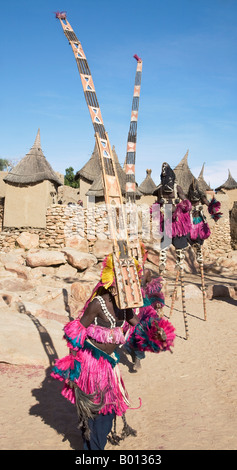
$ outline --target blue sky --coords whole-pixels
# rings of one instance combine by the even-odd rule
[[[1,4],[1,72],[0,76],[1,96],[0,157],[18,161],[30,150],[40,127],[42,148],[45,156],[55,170],[64,174],[67,167],[72,166],[76,172],[89,160],[94,147],[94,134],[74,56],[59,22],[53,12],[65,10],[69,21],[82,45],[90,67],[106,130],[122,165],[125,158],[136,67],[135,52],[143,59],[143,67],[138,122],[136,170],[136,179],[139,185],[145,177],[147,168],[152,169],[152,177],[157,185],[159,181],[161,165],[165,160],[174,168],[189,148],[188,164],[196,177],[205,163],[204,178],[215,188],[227,179],[229,167],[233,177],[237,180],[237,25],[237,0],[128,0],[96,0],[83,2],[79,0],[53,0],[27,1],[10,0]]]

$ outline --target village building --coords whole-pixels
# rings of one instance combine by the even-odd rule
[[[46,159],[41,148],[39,129],[35,141],[30,150],[10,172],[0,172],[0,219],[1,223],[0,242],[0,247],[7,249],[18,246],[20,234],[27,232],[38,239],[38,248],[59,248],[76,245],[81,246],[81,238],[89,240],[91,250],[97,238],[108,239],[108,228],[105,222],[104,193],[102,174],[98,152],[96,146],[88,162],[75,174],[80,183],[80,188],[72,188],[64,185],[64,177],[54,171]],[[229,170],[227,181],[216,189],[216,197],[221,203],[222,218],[215,224],[210,221],[212,234],[205,244],[206,248],[210,252],[222,249],[224,254],[229,252],[232,238],[232,247],[237,245],[236,213],[237,189],[237,183],[231,175]],[[204,163],[197,179],[192,173],[188,164],[188,150],[181,161],[174,169],[177,183],[182,187],[186,196],[189,187],[193,180],[197,181],[201,190],[205,192],[209,200],[215,193],[206,182],[204,178]],[[152,170],[146,169],[146,176],[140,185],[136,185],[136,204],[141,207],[145,204],[150,206],[156,201],[153,195],[156,185],[151,176]],[[124,202],[126,204],[126,172],[121,166],[116,152],[113,145],[113,154]],[[96,214],[91,213],[90,201],[92,205],[96,204]],[[232,212],[232,222],[230,227],[230,216]],[[138,214],[140,217],[142,212],[138,210]]]
[[[217,188],[216,187],[216,191],[223,191],[224,189],[224,192],[231,190],[237,189],[237,183],[233,177],[232,176],[229,169],[228,170],[228,177],[226,181],[221,185]]]
[[[226,181],[216,189],[216,195],[217,199],[221,202],[223,210],[225,204],[229,214],[230,232],[232,248],[237,250],[237,184],[236,180],[232,176],[230,171],[228,168],[228,176]]]
[[[199,175],[197,179],[198,186],[200,190],[204,193],[213,193],[213,191],[210,186],[205,180],[204,177],[204,164],[203,164]]]
[[[96,144],[95,144],[93,152],[90,158],[87,162],[76,174],[75,179],[80,181],[80,198],[83,204],[83,207],[87,207],[89,203],[96,204],[100,204],[105,202],[104,195],[103,179],[99,155],[98,150]],[[126,174],[124,170],[121,166],[114,146],[113,145],[112,151],[118,177],[124,202],[126,202]],[[138,199],[143,195],[141,194],[136,184],[136,199]]]
[[[218,195],[218,199],[222,193],[228,196],[229,202],[229,209],[230,211],[235,201],[237,201],[237,183],[234,178],[233,178],[229,169],[228,170],[228,177],[226,181],[221,185],[217,188],[215,190]]]
[[[156,185],[153,180],[151,176],[152,170],[147,168],[146,173],[146,177],[138,187],[138,191],[142,194],[141,195],[138,200],[138,204],[146,204],[150,205],[154,203],[156,199],[156,197],[152,195],[155,189],[156,189]]]
[[[76,174],[75,179],[80,181],[80,198],[82,201],[84,207],[87,207],[88,200],[96,204],[104,202],[104,193],[103,184],[102,173],[99,156],[96,144],[95,144],[93,152],[90,158],[87,162]],[[122,194],[125,197],[126,176],[119,162],[117,154],[113,145],[112,150],[118,176],[121,188]]]
[[[57,192],[58,188],[62,183],[46,159],[41,148],[40,135],[40,130],[38,130],[35,141],[29,152],[25,156],[3,179],[5,186],[5,195],[3,221],[3,227],[23,227],[46,228],[46,211],[48,206],[57,202]]]
[[[189,151],[188,149],[186,153],[184,156],[181,160],[179,164],[174,168],[175,178],[176,176],[176,182],[183,190],[185,195],[187,196],[190,185],[193,181],[193,180],[197,181],[195,177],[192,173],[189,167],[188,162],[188,157]]]

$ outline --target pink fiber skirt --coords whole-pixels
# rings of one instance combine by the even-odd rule
[[[69,373],[75,374],[73,381],[85,394],[97,394],[94,399],[95,404],[100,402],[100,392],[104,391],[104,406],[99,412],[103,414],[111,413],[113,411],[120,416],[129,408],[128,395],[125,389],[123,381],[121,377],[118,364],[112,366],[110,362],[106,358],[106,354],[100,355],[99,358],[94,357],[91,351],[85,347],[77,352],[76,356],[69,355],[56,361],[51,376],[65,383],[62,390],[62,395],[72,403],[76,403],[74,389],[69,386]],[[80,368],[79,373],[73,373],[79,362]]]

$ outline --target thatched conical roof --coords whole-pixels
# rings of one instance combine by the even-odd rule
[[[204,173],[204,162],[203,165],[197,180],[199,189],[204,192],[209,191],[211,191],[211,189],[210,187],[206,182],[203,175]]]
[[[196,179],[192,173],[188,165],[188,155],[189,151],[188,149],[186,153],[178,165],[174,168],[174,172],[176,177],[176,183],[180,186],[181,186],[183,190],[185,195],[187,195],[190,184],[195,180],[196,182]]]
[[[95,180],[94,180],[86,194],[86,196],[104,197],[104,188],[103,183],[102,174],[101,172]],[[136,187],[136,197],[141,197],[143,194],[140,192],[138,187]],[[123,195],[125,195],[125,190],[123,187],[122,194]]]
[[[61,182],[46,159],[43,153],[41,148],[40,135],[40,130],[38,129],[37,135],[34,143],[28,154],[10,171],[4,179],[4,182],[18,185],[19,184],[32,184],[41,182],[45,180],[51,181],[57,184],[58,186],[63,184]]]
[[[100,197],[104,195],[104,191],[102,175],[99,156],[96,144],[93,151],[93,152],[90,158],[86,164],[76,174],[75,179],[79,179],[81,177],[92,183],[92,184],[88,191],[85,195]],[[121,166],[119,162],[117,154],[113,145],[112,151],[121,188],[122,194],[125,194],[126,180],[126,175]]]
[[[101,172],[99,157],[96,145],[95,146],[93,152],[90,158],[84,166],[76,173],[75,178],[76,180],[80,178],[81,177],[89,181],[89,182],[93,182],[98,176]]]
[[[100,172],[98,176],[92,183],[88,191],[87,190],[86,196],[90,196],[103,197],[104,195],[104,189],[103,184],[102,173]]]
[[[216,191],[223,189],[229,190],[237,188],[237,183],[233,177],[232,176],[229,169],[228,170],[228,177],[226,181],[222,185],[217,188],[216,187]]]
[[[143,195],[152,195],[154,191],[156,188],[156,186],[152,178],[151,179],[151,174],[152,170],[151,169],[147,169],[146,172],[146,177],[143,181],[138,188],[138,189],[142,194]]]

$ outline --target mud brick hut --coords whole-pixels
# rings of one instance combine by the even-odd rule
[[[88,201],[90,204],[90,201],[95,204],[104,203],[104,190],[102,173],[98,151],[95,144],[93,152],[90,158],[86,164],[76,173],[75,179],[80,181],[80,198],[83,202],[83,206],[87,207]],[[121,166],[114,146],[113,145],[112,150],[117,172],[121,188],[122,195],[124,196],[124,201],[125,203],[126,189],[126,174]],[[142,196],[137,187],[136,197]]]
[[[204,163],[203,165],[199,175],[197,179],[199,189],[204,193],[212,192],[212,190],[208,184],[206,182],[204,178]]]
[[[179,164],[174,168],[174,172],[176,177],[176,182],[183,190],[185,195],[187,196],[190,185],[193,181],[194,179],[196,182],[196,179],[192,173],[189,167],[188,162],[188,155],[189,151],[188,149],[186,153],[184,156],[181,160]]]
[[[40,135],[40,130],[38,130],[35,141],[31,149],[25,156],[3,179],[6,185],[5,190],[5,199],[4,208],[3,227],[23,227],[46,228],[46,211],[48,206],[57,202],[57,192],[58,188],[62,183],[46,159],[41,148]]]
[[[103,184],[102,173],[98,151],[95,144],[93,152],[90,158],[86,164],[75,174],[75,179],[80,181],[80,198],[83,202],[83,206],[87,207],[88,200],[97,203],[104,203],[104,189]],[[122,192],[123,196],[125,194],[126,176],[119,162],[114,146],[113,146],[112,150],[115,163]]]
[[[150,205],[155,202],[156,198],[153,195],[154,190],[155,192],[156,186],[151,176],[152,170],[147,168],[146,173],[146,177],[138,187],[138,191],[141,193],[141,197],[139,199],[139,204],[148,204]]]

